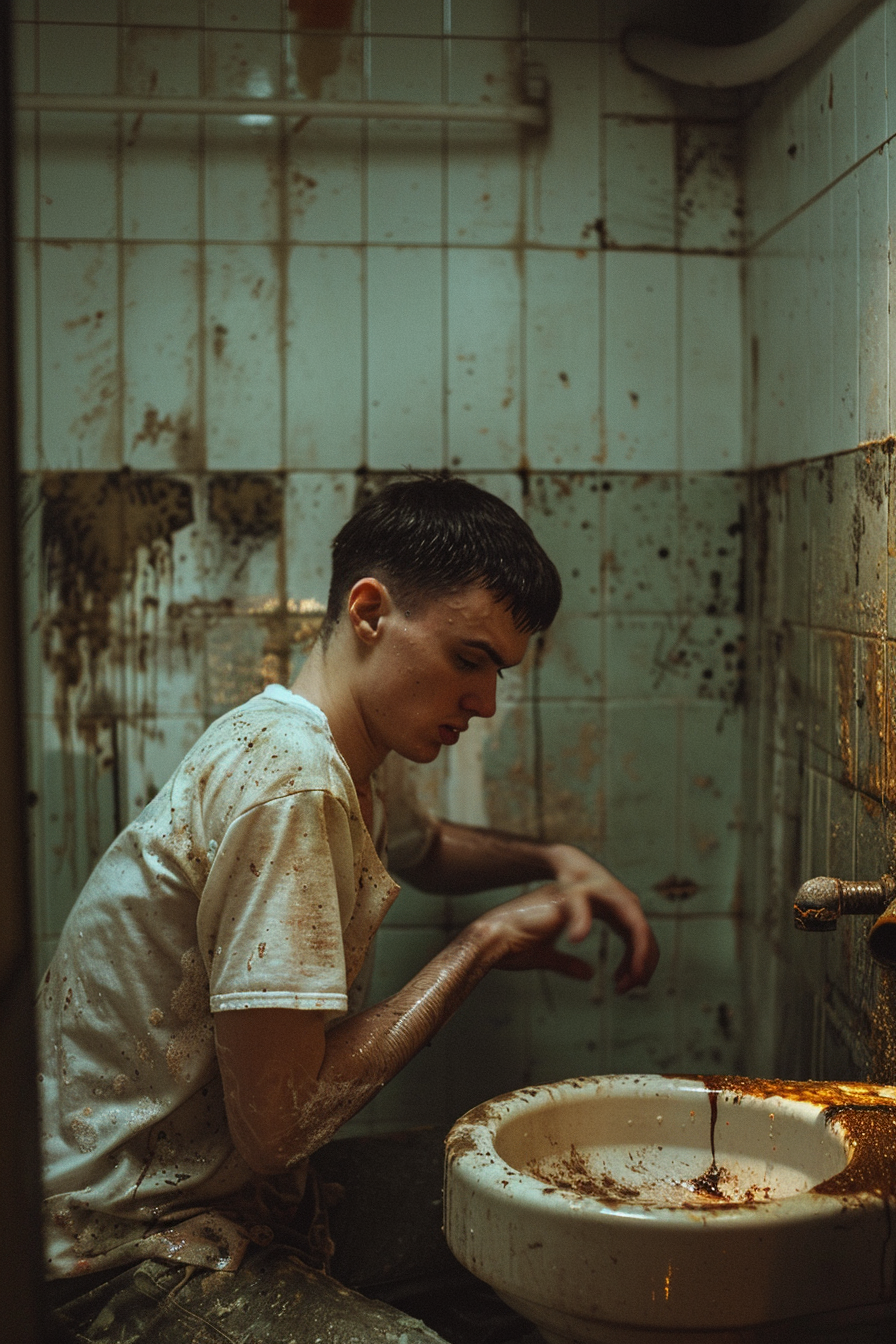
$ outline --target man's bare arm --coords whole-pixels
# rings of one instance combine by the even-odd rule
[[[582,908],[591,904],[586,894],[551,884],[489,910],[460,933],[402,989],[382,1003],[342,1022],[325,1034],[323,1013],[272,1009],[252,1009],[215,1013],[216,1041],[230,1129],[237,1147],[252,1168],[267,1175],[284,1171],[321,1146],[407,1064],[446,1021],[490,968],[547,968],[585,980],[592,971],[584,961],[552,946],[561,931],[581,939],[588,931]]]

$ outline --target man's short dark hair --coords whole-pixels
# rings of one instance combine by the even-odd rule
[[[555,618],[563,590],[556,567],[538,543],[527,523],[504,501],[460,478],[438,475],[422,475],[389,483],[347,521],[332,543],[333,568],[323,635],[325,639],[341,617],[351,587],[362,577],[372,576],[384,583],[397,603],[410,606],[421,599],[432,599],[474,584],[482,585],[500,603],[506,604],[518,629],[526,633],[547,629]]]

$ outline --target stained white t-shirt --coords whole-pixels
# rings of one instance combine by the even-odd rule
[[[80,1274],[154,1257],[218,1268],[236,1268],[256,1225],[287,1216],[304,1188],[304,1165],[275,1183],[255,1175],[237,1152],[229,1134],[214,1044],[213,1012],[263,1007],[324,1010],[337,1018],[357,1005],[373,936],[399,890],[385,869],[385,821],[382,796],[375,787],[374,840],[362,819],[355,789],[320,709],[277,685],[211,724],[154,800],[114,841],[89,879],[67,922],[38,999],[45,1182],[45,1236],[49,1276]],[[397,801],[402,864],[411,866],[426,851],[432,823],[404,793]]]

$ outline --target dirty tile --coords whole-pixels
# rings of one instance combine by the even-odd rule
[[[675,206],[675,128],[672,122],[607,117],[605,121],[606,233],[613,246],[622,248],[645,246],[672,249],[676,239]]]
[[[745,664],[743,645],[743,624],[738,616],[617,616],[608,619],[606,635],[607,694],[611,697],[634,696],[656,699],[672,697],[719,701],[719,713],[728,712],[742,701]]]
[[[369,0],[368,30],[373,34],[382,33],[440,36],[442,32],[443,16],[442,0],[417,0],[411,7],[403,0]]]
[[[655,1073],[670,1072],[679,1067],[679,1054],[676,1027],[677,964],[678,920],[672,917],[652,919],[653,929],[660,947],[660,963],[649,985],[612,1000],[611,1019],[612,1073]]]
[[[353,469],[361,465],[364,455],[363,358],[364,344],[363,319],[362,260],[353,249],[300,247],[292,249],[289,261],[287,326],[289,354],[285,372],[286,430],[286,461],[287,467]],[[393,305],[399,297],[389,285],[405,255],[398,253],[391,274],[384,277],[383,286]],[[384,329],[381,339],[387,343],[379,358],[384,364],[383,377],[388,388],[389,337]]]
[[[681,122],[676,125],[676,193],[677,241],[684,249],[710,249],[731,252],[740,249],[743,233],[743,195],[740,175],[743,133],[741,124]]]
[[[118,280],[116,250],[114,244],[74,243],[64,248],[44,244],[40,255],[41,277],[39,325],[39,364],[41,380],[41,465],[59,470],[118,466],[121,461],[118,340],[116,315],[118,311]]]
[[[203,162],[204,217],[205,238],[210,241],[274,242],[279,239],[281,228],[281,180],[279,127],[274,119],[260,117],[249,122],[247,118],[208,117],[205,124]]]
[[[741,794],[741,770],[743,719],[741,714],[720,716],[714,706],[706,704],[684,705],[682,712],[681,815],[680,864],[699,889],[687,906],[688,911],[736,913],[740,895],[742,863],[741,846],[744,822]]]
[[[117,58],[117,33],[115,27],[43,23],[40,30],[39,57],[39,86],[42,93],[111,95],[116,92]]]
[[[528,256],[526,282],[526,379],[527,419],[526,456],[533,469],[591,467],[605,460],[600,430],[600,345],[599,340],[600,274],[599,257],[595,253],[558,251],[533,251]]]
[[[601,47],[601,90],[602,112],[604,116],[674,117],[676,110],[675,98],[671,85],[646,72],[634,70],[619,42],[602,42]]]
[[[199,232],[199,131],[197,118],[154,115],[147,119],[136,118],[126,125],[121,154],[122,230],[126,238],[147,239],[193,240]]]
[[[856,831],[857,793],[848,783],[832,780],[830,799],[830,834],[829,871],[832,876],[849,879],[856,878]]]
[[[546,972],[539,974],[533,986],[531,1009],[531,1081],[535,1084],[608,1072],[611,1066],[611,1013],[605,1001],[613,993],[612,976],[621,946],[602,925],[597,925],[585,941],[574,946],[565,941],[558,944],[561,950],[580,957],[596,969],[592,980],[585,982]]]
[[[605,351],[606,399],[605,403],[606,467],[629,470],[675,470],[679,465],[679,446],[677,440],[677,317],[678,299],[677,260],[672,254],[620,253],[606,255],[606,331],[612,334]]]
[[[885,452],[873,447],[823,460],[810,474],[809,510],[812,521],[812,566],[813,586],[811,611],[813,623],[858,633],[884,633],[886,626],[886,606],[883,587],[887,550],[887,504],[890,457]]]
[[[41,236],[48,238],[112,238],[116,231],[116,182],[117,118],[102,114],[64,112],[40,114],[39,156],[39,214]]]
[[[16,244],[16,370],[18,386],[17,421],[17,461],[21,470],[35,470],[41,461],[38,440],[38,411],[40,395],[38,337],[37,244],[31,241]]]
[[[205,596],[210,603],[218,603],[222,613],[238,611],[252,614],[260,627],[269,625],[268,617],[280,603],[281,548],[283,543],[284,493],[282,476],[273,472],[221,471],[207,476],[203,517],[205,580]]]
[[[206,251],[205,281],[206,363],[206,405],[207,465],[212,468],[268,470],[282,466],[281,350],[280,345],[280,276],[275,259],[268,249],[250,245],[243,247],[209,247]]]
[[[596,616],[565,612],[561,609],[551,628],[544,636],[544,647],[538,662],[538,693],[541,700],[564,700],[568,698],[596,698],[601,696],[603,627],[601,622]]]
[[[543,728],[535,718],[535,712],[530,702],[516,703],[501,700],[495,718],[489,722],[482,750],[482,771],[484,799],[488,826],[515,834],[535,835],[539,833],[538,803],[536,784],[537,735]]]
[[[638,894],[647,911],[678,909],[678,902],[690,900],[693,884],[691,875],[681,870],[679,850],[680,746],[679,714],[674,707],[635,700],[611,700],[606,706],[606,738],[604,774],[606,793],[606,834],[598,856],[627,885]]]
[[[860,639],[854,641],[856,661],[855,679],[856,701],[855,781],[857,786],[868,798],[879,802],[886,797],[887,783],[886,729],[889,700],[887,685],[886,644],[882,638]]]
[[[783,100],[775,82],[766,87],[761,104],[745,126],[745,167],[744,182],[746,213],[746,240],[752,244],[764,238],[786,213],[786,179],[780,170],[784,117]]]
[[[289,237],[297,241],[328,243],[359,243],[362,239],[362,140],[361,123],[352,121],[332,121],[302,118],[291,127],[286,149],[287,158],[286,175]]]
[[[681,448],[683,469],[712,471],[741,468],[744,459],[743,376],[740,312],[741,306],[741,264],[736,258],[684,255],[681,259]]]
[[[264,613],[242,616],[230,615],[224,612],[209,616],[206,631],[206,653],[207,661],[205,718],[209,722],[263,690],[265,685],[282,681],[285,668],[283,651],[279,644],[272,646]]]
[[[563,585],[563,611],[567,614],[596,614],[600,606],[600,567],[602,550],[601,525],[601,491],[597,480],[589,474],[558,473],[533,476],[525,503],[525,516],[537,539],[557,566]]]
[[[748,1024],[742,1010],[741,977],[742,958],[738,922],[730,917],[688,918],[680,922],[676,972],[677,1068],[698,1073],[737,1072]]]
[[[679,481],[670,473],[634,475],[625,473],[608,476],[603,484],[605,519],[605,543],[600,558],[605,610],[631,615],[639,612],[672,613],[678,609],[679,568]]]
[[[199,394],[199,248],[184,244],[129,244],[124,253],[124,312],[123,353],[127,394],[124,416],[124,457],[130,466],[148,469],[190,469],[204,465],[205,445],[200,419]]]
[[[808,114],[805,76],[802,70],[792,68],[784,73],[781,83],[783,114],[781,129],[783,134],[779,149],[779,170],[784,180],[784,198],[788,214],[802,207],[807,197],[806,185],[807,173],[806,147]]]
[[[447,1049],[448,1101],[451,1119],[455,1118],[474,1106],[502,1092],[521,1086],[530,1080],[529,1024],[531,1019],[534,980],[540,973],[496,970],[485,977],[436,1038]]]
[[[455,122],[448,127],[447,208],[447,239],[452,242],[518,246],[521,240],[522,191],[520,138],[518,129],[509,123],[481,124]],[[464,103],[515,103],[518,99],[520,49],[513,43],[452,39],[449,48],[449,100]]]
[[[817,62],[807,84],[806,109],[806,157],[805,182],[807,198],[811,198],[830,184],[833,176],[831,165],[831,126],[832,122],[831,91],[831,73],[829,60],[824,58]]]
[[[886,641],[884,676],[887,699],[887,708],[885,716],[884,739],[884,748],[886,755],[886,766],[884,777],[888,805],[896,798],[896,646],[891,639]],[[892,825],[888,808],[888,824]]]
[[[874,155],[858,168],[855,174],[858,194],[858,435],[860,442],[885,439],[889,431],[888,267],[889,255],[888,214],[888,162],[884,156]]]
[[[551,132],[547,135],[530,137],[526,145],[527,237],[532,242],[571,247],[595,247],[599,245],[601,129],[599,95],[600,47],[590,43],[532,43],[528,47],[528,61],[544,69],[551,89]]]
[[[712,615],[740,613],[743,608],[742,576],[743,538],[746,521],[743,479],[733,474],[714,474],[684,475],[680,489],[680,558],[682,581],[680,600],[683,609]]]
[[[787,469],[784,479],[784,530],[781,567],[781,609],[784,617],[798,623],[809,621],[812,599],[811,566],[813,562],[811,550],[811,530],[813,515],[809,504],[813,469],[811,465],[797,464]]]
[[[826,631],[812,630],[809,635],[810,651],[810,683],[811,695],[806,707],[811,751],[810,759],[814,767],[832,775],[853,781],[855,776],[856,713],[855,705],[856,691],[853,641],[849,635]]]
[[[356,479],[352,473],[290,472],[287,477],[285,504],[286,569],[286,587],[288,597],[298,604],[313,602],[326,606],[330,577],[330,548],[332,540],[352,514]]]
[[[443,462],[442,353],[441,325],[437,318],[442,308],[441,256],[437,251],[384,248],[370,252],[368,280],[368,322],[369,464],[376,469],[399,469],[412,462],[419,469],[439,467]]]
[[[124,777],[120,785],[123,797],[122,825],[127,824],[137,816],[167,782],[204,730],[204,723],[201,717],[178,717],[166,714],[140,719],[122,727]]]
[[[37,84],[37,57],[36,26],[31,23],[19,22],[12,25],[12,80],[15,93],[33,93]],[[24,114],[20,114],[20,118],[24,120]]]
[[[43,579],[41,549],[41,529],[42,521],[40,480],[36,474],[21,474],[19,483],[18,512],[20,534],[18,557],[21,592],[21,626],[24,709],[27,715],[39,715],[43,705],[46,671],[43,658],[42,633]]]
[[[122,31],[121,76],[121,93],[175,97],[197,97],[200,91],[201,53],[200,34],[196,31],[169,25],[165,27],[125,27]]]
[[[370,242],[438,243],[441,239],[443,188],[442,151],[443,130],[439,123],[403,120],[392,122],[372,121],[368,124],[367,163],[367,235]]]
[[[465,249],[449,251],[447,284],[448,326],[448,415],[449,459],[453,468],[515,468],[521,462],[521,421],[520,276],[512,256],[502,251]]]

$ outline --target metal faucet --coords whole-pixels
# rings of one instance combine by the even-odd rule
[[[874,959],[886,966],[896,967],[896,877],[886,874],[876,881],[854,881],[829,877],[815,877],[804,882],[798,891],[794,905],[794,921],[796,928],[808,932],[829,932],[835,929],[841,916],[874,914],[879,916],[869,934],[869,949]]]

